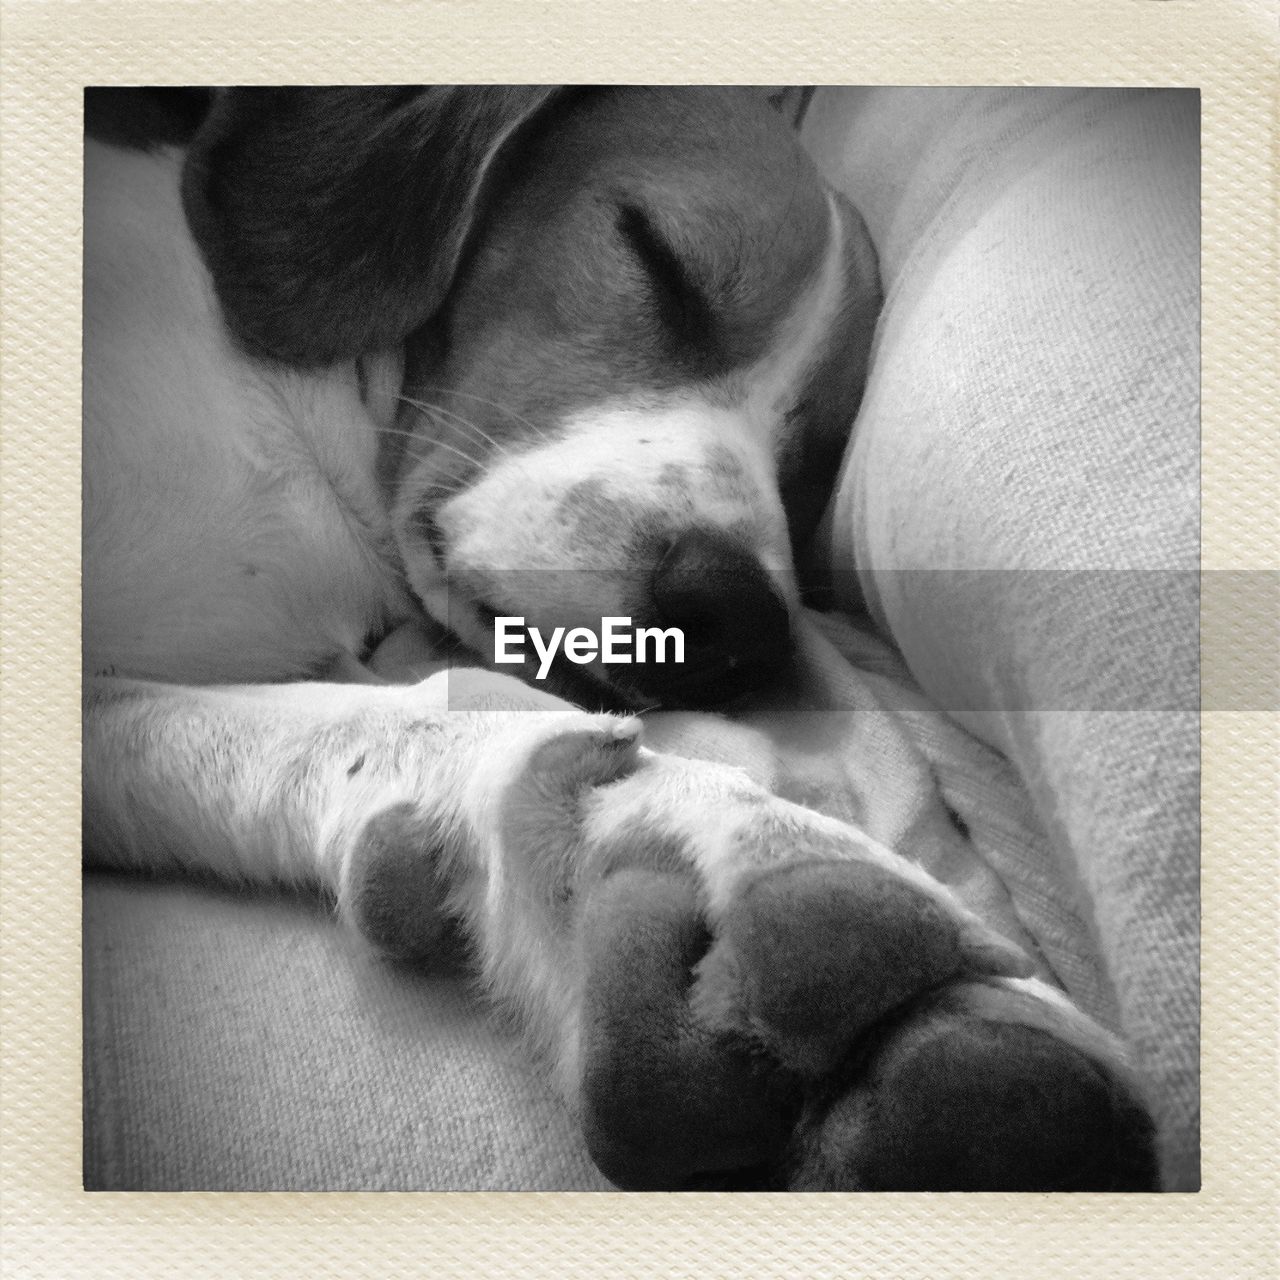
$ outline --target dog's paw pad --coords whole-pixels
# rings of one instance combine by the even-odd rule
[[[861,861],[823,861],[791,865],[767,873],[750,883],[725,914],[716,943],[700,966],[695,1004],[701,1018],[714,1026],[737,1026],[758,1038],[788,1067],[812,1077],[829,1069],[867,1028],[895,1009],[959,974],[968,961],[961,924],[932,898],[889,871]]]
[[[1154,1190],[1157,1182],[1152,1125],[1144,1109],[1102,1065],[1046,1031],[1015,1023],[987,1021],[959,1014],[923,1014],[890,1035],[857,1086],[802,1125],[801,1158],[792,1185],[828,1189],[1017,1191],[1086,1190]]]
[[[584,980],[581,1052],[581,1104],[588,1147],[601,1170],[619,1186],[631,1189],[711,1188],[748,1184],[782,1151],[798,1106],[795,1085],[766,1060],[694,1021],[687,1005],[692,969],[707,943],[693,882],[683,876],[630,869],[613,873],[595,886],[583,906],[582,957]]]
[[[439,954],[454,941],[455,925],[444,909],[446,887],[437,867],[443,842],[410,804],[391,806],[369,819],[349,855],[343,897],[345,911],[365,938],[392,958],[423,961]]]

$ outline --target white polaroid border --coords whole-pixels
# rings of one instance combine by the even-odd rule
[[[3,658],[0,943],[3,1273],[14,1276],[457,1276],[924,1277],[1259,1276],[1276,1274],[1277,1112],[1276,585],[1258,614],[1204,632],[1219,667],[1248,671],[1271,705],[1203,716],[1203,1190],[1187,1195],[963,1195],[87,1194],[81,1190],[79,762],[79,442],[82,87],[87,83],[718,82],[732,83],[1182,85],[1202,89],[1203,157],[1204,568],[1280,571],[1277,329],[1276,122],[1280,29],[1272,0],[845,0],[813,5],[774,0],[375,0],[235,0],[210,6],[172,0],[2,0],[0,153],[2,207],[0,613]]]

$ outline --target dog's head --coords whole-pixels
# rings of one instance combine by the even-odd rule
[[[404,352],[402,403],[390,442],[395,525],[409,581],[429,612],[482,654],[493,654],[493,618],[517,615],[546,633],[556,626],[598,628],[605,616],[685,633],[684,664],[561,666],[560,689],[600,701],[686,705],[719,701],[765,680],[786,661],[796,594],[791,556],[819,518],[861,390],[879,296],[874,257],[860,217],[822,184],[785,122],[755,91],[703,88],[439,88],[243,90],[223,95],[191,152],[184,189],[189,219],[208,262],[229,324],[251,352],[304,365],[357,360],[367,373],[402,368],[377,352]]]

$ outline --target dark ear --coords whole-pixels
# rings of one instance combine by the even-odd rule
[[[247,348],[261,355],[308,365],[332,363],[396,344],[436,312],[449,289],[486,182],[505,146],[563,90],[547,86],[413,86],[401,87],[243,88],[223,91],[188,155],[182,190],[187,217],[210,270],[228,324]]]
[[[212,91],[200,88],[170,87],[90,87],[84,90],[85,135],[123,148],[148,150],[167,145],[190,145],[212,103]]]

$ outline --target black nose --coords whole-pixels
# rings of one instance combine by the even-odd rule
[[[764,684],[784,666],[792,650],[788,608],[758,558],[741,542],[718,530],[692,529],[673,542],[657,566],[651,581],[652,611],[661,628],[679,628],[684,636],[685,662],[648,667],[641,676],[646,688],[669,704],[712,705]]]

